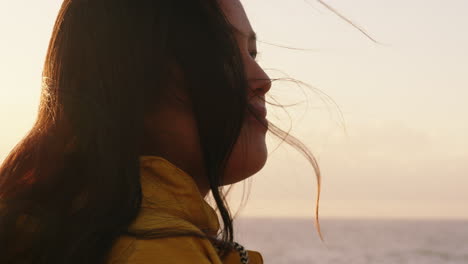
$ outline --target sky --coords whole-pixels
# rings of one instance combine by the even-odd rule
[[[468,103],[468,34],[467,1],[417,0],[383,0],[325,1],[372,36],[378,43],[372,41],[354,27],[314,0],[242,0],[254,30],[258,34],[259,63],[272,78],[290,77],[310,85],[298,86],[291,82],[276,81],[269,95],[282,104],[298,104],[284,109],[268,105],[268,119],[287,131],[292,124],[291,133],[307,145],[318,161],[322,176],[322,188],[320,206],[320,217],[355,218],[369,218],[468,219]],[[61,1],[0,0],[0,161],[4,159],[12,147],[27,133],[35,119],[39,100],[42,66],[52,27]],[[238,215],[244,217],[312,217],[314,213],[317,184],[312,166],[296,150],[268,135],[269,158],[264,168],[244,183],[251,183],[249,199]],[[230,199],[233,212],[237,211],[243,188],[243,183],[234,185]]]

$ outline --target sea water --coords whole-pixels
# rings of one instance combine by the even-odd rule
[[[259,251],[262,255],[266,264],[346,264],[464,264],[468,264],[468,220],[385,220],[329,219],[321,218],[320,223],[325,242],[321,242],[315,228],[313,219],[294,219],[243,218],[235,220],[235,240],[243,245],[248,249]]]

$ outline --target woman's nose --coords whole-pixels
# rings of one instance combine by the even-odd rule
[[[260,68],[260,71],[258,75],[254,78],[250,80],[250,85],[249,85],[252,91],[255,95],[260,95],[262,96],[266,94],[271,88],[272,84],[271,85],[271,80],[267,74]]]

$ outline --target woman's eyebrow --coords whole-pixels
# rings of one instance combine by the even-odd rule
[[[233,29],[235,33],[247,38],[249,42],[256,42],[257,40],[257,35],[253,30],[248,33],[247,33],[244,31],[237,29],[239,28],[233,27]]]

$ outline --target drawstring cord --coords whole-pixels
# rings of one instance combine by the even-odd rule
[[[235,242],[232,243],[234,243],[234,247],[238,252],[240,256],[241,262],[243,264],[248,264],[249,262],[248,252],[247,252],[243,246]]]
[[[240,257],[241,263],[242,264],[249,264],[249,258],[248,253],[243,246],[236,242],[233,242],[231,246],[237,251]],[[216,245],[215,247],[219,249],[219,246]]]

